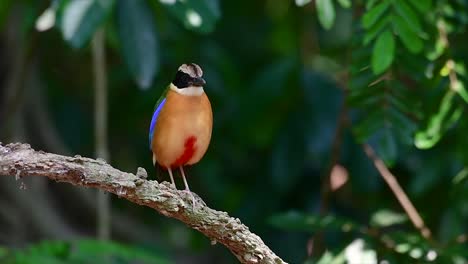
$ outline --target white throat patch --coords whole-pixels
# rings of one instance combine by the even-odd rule
[[[201,96],[204,92],[204,91],[203,87],[199,86],[191,86],[184,88],[178,89],[175,85],[171,83],[170,85],[170,89],[178,93],[179,94],[189,96]]]

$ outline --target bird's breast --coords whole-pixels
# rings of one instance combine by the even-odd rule
[[[212,124],[212,112],[210,103],[205,93],[199,96],[187,96],[179,94],[173,91],[169,91],[167,97],[166,102],[157,120],[153,136],[152,149],[158,163],[164,167],[174,167],[196,163],[203,157],[208,147],[211,138]]]

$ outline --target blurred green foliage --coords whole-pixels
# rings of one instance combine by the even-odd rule
[[[81,263],[131,263],[154,264],[161,264],[172,263],[167,259],[160,256],[160,252],[157,254],[148,252],[142,249],[126,245],[121,245],[116,243],[88,240],[79,240],[72,242],[44,241],[22,250],[13,250],[9,252],[5,250],[0,256],[1,263],[10,264],[31,264],[44,263],[57,264],[62,263],[66,264]]]
[[[277,254],[292,263],[357,263],[355,258],[376,263],[457,263],[466,263],[468,256],[466,237],[468,230],[468,132],[466,83],[468,0],[376,0],[362,1],[334,0],[274,0],[252,1],[186,0],[83,0],[24,1],[2,0],[0,4],[0,22],[4,28],[9,13],[20,14],[21,18],[16,28],[20,29],[28,49],[33,47],[53,118],[62,140],[73,152],[93,156],[92,113],[93,92],[89,41],[101,26],[106,31],[110,93],[109,104],[109,137],[113,166],[133,172],[137,166],[152,168],[147,143],[147,131],[154,104],[181,63],[195,62],[202,66],[208,84],[206,90],[214,109],[214,126],[212,143],[204,159],[189,171],[191,186],[208,204],[238,217],[265,240]],[[369,143],[393,171],[433,233],[432,241],[424,240],[405,217],[399,204],[362,150],[362,143]],[[16,263],[39,263],[36,258],[47,258],[50,263],[74,263],[95,257],[96,251],[78,247],[77,252],[66,242],[44,242],[19,250],[0,249],[0,255]],[[167,223],[155,214],[116,200],[114,205],[138,216],[151,225],[160,226],[169,248],[182,245],[198,252],[212,252],[224,262],[235,261],[226,251],[218,252],[200,234],[186,230],[182,239],[174,239],[172,234],[180,231],[175,223]],[[157,263],[168,263],[165,258],[147,255],[137,248],[104,243],[91,247],[120,259],[114,263],[132,263],[133,256]],[[324,196],[323,187],[327,188],[334,163],[342,164],[348,174],[342,187]],[[315,251],[309,256],[306,249],[311,237],[317,235],[323,238]],[[30,137],[34,146],[47,147],[40,139]],[[51,31],[36,32],[39,24]],[[329,205],[326,212],[318,213],[325,203]],[[166,179],[165,173],[155,176],[159,180]]]

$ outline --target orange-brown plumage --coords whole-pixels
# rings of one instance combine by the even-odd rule
[[[149,137],[150,141],[150,147],[153,153],[153,163],[158,164],[167,169],[173,186],[175,187],[175,183],[172,170],[178,167],[184,182],[186,190],[192,195],[193,203],[195,207],[195,197],[191,193],[185,175],[183,166],[197,163],[204,155],[207,150],[211,137],[213,117],[210,102],[202,87],[207,83],[202,77],[203,72],[199,66],[193,63],[181,65],[179,68],[173,81],[169,86],[165,95],[158,101],[151,121]]]
[[[174,168],[179,166],[195,164],[202,158],[206,151],[210,142],[213,121],[211,105],[204,91],[201,95],[186,95],[180,94],[170,88],[167,94],[165,103],[158,116],[153,135],[152,144],[152,151],[154,154],[156,162],[162,166]]]

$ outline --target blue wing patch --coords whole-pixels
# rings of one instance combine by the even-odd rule
[[[152,140],[155,126],[158,116],[166,101],[166,98],[160,101],[160,102],[157,106],[152,117],[149,133],[149,148],[151,149],[152,144]]]

